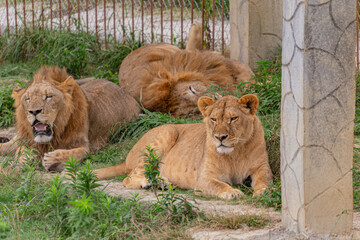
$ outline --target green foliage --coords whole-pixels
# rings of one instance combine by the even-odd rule
[[[85,74],[89,76],[89,70],[94,72],[97,77],[110,78],[109,80],[116,81],[114,74],[117,74],[120,65],[123,59],[133,50],[140,46],[140,42],[131,41],[131,40],[125,42],[121,45],[115,44],[109,48],[104,50],[95,35],[90,34],[80,30],[76,33],[68,31],[62,31],[37,28],[22,28],[17,35],[4,36],[0,36],[0,44],[4,44],[3,51],[0,55],[0,60],[12,62],[31,62],[38,65],[43,64],[52,65],[56,65],[60,67],[66,67],[68,72],[76,77],[80,77]],[[99,74],[97,70],[100,70]]]
[[[13,115],[14,109],[13,107],[14,101],[11,96],[12,92],[12,88],[10,87],[0,88],[0,128],[6,128],[13,124],[15,120]]]
[[[354,148],[353,165],[353,194],[354,206],[354,210],[359,211],[360,211],[360,148]]]
[[[276,113],[280,114],[281,92],[281,56],[279,55],[270,60],[265,60],[258,62],[258,67],[254,70],[255,76],[254,75],[255,84],[249,84],[249,92],[257,94],[260,101],[258,112],[262,115],[264,115]]]
[[[237,215],[233,214],[235,215],[223,216],[211,216],[207,218],[209,222],[205,222],[207,225],[207,227],[211,226],[217,228],[237,229],[242,228],[245,224],[247,227],[254,228],[258,228],[262,227],[266,225],[270,222],[270,220],[256,215]]]
[[[160,164],[162,164],[161,159],[160,161],[161,156],[158,156],[155,149],[151,148],[150,146],[146,146],[146,153],[142,154],[145,158],[144,163],[145,161],[144,167],[145,169],[144,174],[152,188],[156,189],[160,187],[162,184],[162,180],[160,176],[159,165]]]
[[[356,99],[355,116],[355,123],[354,134],[358,136],[360,136],[360,74],[358,73],[356,80]]]
[[[167,217],[173,222],[177,222],[178,223],[188,221],[195,218],[199,215],[197,211],[195,211],[196,207],[188,200],[186,196],[176,194],[173,187],[169,182],[168,186],[168,190],[164,190],[166,187],[166,182],[160,175],[159,164],[163,164],[160,159],[162,157],[157,154],[155,149],[151,148],[150,146],[146,146],[146,152],[144,155],[146,159],[144,164],[145,170],[144,174],[148,181],[157,199],[157,203],[155,205],[155,209],[161,209],[167,213]],[[160,194],[157,190],[158,188],[163,189]],[[191,200],[194,201],[194,199]]]
[[[273,181],[265,191],[263,195],[263,196],[256,197],[258,198],[257,199],[261,205],[268,207],[272,207],[276,210],[279,211],[281,210],[281,183],[278,179],[277,181]]]
[[[200,122],[200,120],[196,120],[183,118],[176,118],[171,115],[158,112],[151,112],[143,108],[144,114],[141,114],[140,117],[121,126],[113,135],[111,139],[111,142],[121,141],[125,139],[129,139],[134,138],[141,136],[149,130],[158,126],[166,124],[178,124],[191,123]]]

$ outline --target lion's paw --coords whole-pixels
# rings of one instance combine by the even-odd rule
[[[53,171],[60,172],[64,170],[64,168],[62,164],[64,161],[64,159],[62,155],[62,152],[58,150],[56,150],[52,152],[45,153],[42,162],[42,164],[45,169],[49,171]]]
[[[254,196],[261,196],[265,191],[267,187],[263,187],[261,188],[255,189],[253,195]]]
[[[217,196],[219,197],[226,200],[234,199],[239,197],[245,194],[241,191],[237,189],[231,188],[233,189],[231,189],[227,191],[222,192]]]
[[[146,178],[144,177],[138,178],[140,177],[127,177],[123,180],[123,184],[126,188],[135,189],[142,189],[140,188],[146,189],[150,188],[151,185],[150,184]]]

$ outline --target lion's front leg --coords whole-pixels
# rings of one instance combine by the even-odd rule
[[[42,163],[45,169],[49,171],[55,171],[60,172],[64,170],[63,163],[71,158],[82,161],[87,155],[87,149],[83,147],[79,147],[79,148],[70,149],[70,150],[63,149],[59,149],[51,152],[45,153],[43,159]]]
[[[6,139],[8,138],[1,137],[0,142],[0,155],[5,155],[10,154],[15,152],[15,150],[19,148],[19,144],[18,143],[16,135],[15,137],[10,140]]]
[[[266,162],[258,167],[255,172],[251,175],[252,181],[252,186],[254,190],[254,191],[253,195],[256,196],[263,194],[263,193],[269,185],[272,179],[272,174],[271,169],[268,163]]]
[[[243,192],[239,190],[234,188],[227,183],[223,182],[216,178],[212,177],[207,177],[200,180],[197,189],[202,191],[203,194],[211,196],[216,196],[223,199],[233,199],[243,195]]]

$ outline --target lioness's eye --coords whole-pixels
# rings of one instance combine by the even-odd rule
[[[25,100],[28,104],[30,100],[30,98],[27,98]]]
[[[233,117],[229,120],[231,120],[231,122],[237,120],[239,118],[237,117]]]
[[[51,99],[53,97],[49,95],[50,96],[46,96],[46,100]]]
[[[211,118],[210,117],[211,121],[216,122],[216,119],[215,118]]]

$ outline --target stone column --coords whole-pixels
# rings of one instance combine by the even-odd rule
[[[335,233],[343,234],[351,232],[353,212],[352,167],[353,155],[353,134],[355,107],[355,64],[356,30],[356,0],[284,0],[283,12],[282,82],[281,128],[281,160],[282,208],[283,224],[292,230],[299,232],[324,234]]]
[[[236,59],[249,64],[251,68],[256,67],[256,62],[271,57],[281,45],[282,33],[282,0],[230,0],[230,55],[231,59]]]

